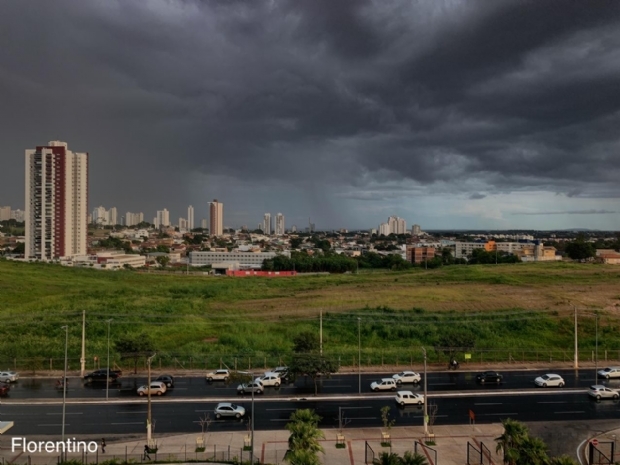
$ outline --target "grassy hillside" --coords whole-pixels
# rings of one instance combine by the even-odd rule
[[[344,363],[351,363],[357,352],[357,317],[361,318],[361,335],[365,362],[402,362],[417,355],[422,344],[432,347],[447,330],[475,334],[478,357],[505,357],[508,352],[521,358],[546,357],[550,348],[558,351],[556,358],[570,352],[572,345],[572,305],[602,312],[599,346],[604,349],[620,349],[620,333],[617,320],[620,297],[620,267],[562,263],[471,266],[457,266],[428,271],[417,269],[406,272],[370,272],[358,274],[270,279],[144,274],[126,271],[112,272],[0,261],[0,313],[3,323],[0,329],[0,363],[6,363],[14,358],[61,358],[64,350],[64,323],[70,326],[69,357],[79,359],[82,309],[87,312],[87,357],[103,357],[107,349],[107,319],[112,318],[111,341],[127,333],[149,332],[166,363],[177,359],[187,365],[191,356],[194,365],[215,364],[220,355],[229,363],[234,358],[271,363],[290,351],[292,337],[303,329],[318,331],[318,313],[323,310],[325,351],[339,355]],[[585,315],[580,320],[581,348],[594,347],[594,319]]]

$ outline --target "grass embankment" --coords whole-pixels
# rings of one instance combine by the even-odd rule
[[[342,364],[352,364],[357,354],[358,333],[357,318],[361,318],[362,362],[368,363],[420,361],[420,345],[432,348],[446,330],[475,334],[474,357],[507,359],[508,353],[515,358],[562,358],[571,354],[573,325],[571,305],[605,312],[599,322],[599,348],[615,350],[614,358],[619,358],[620,340],[617,305],[620,301],[620,267],[563,263],[465,266],[456,266],[427,271],[418,269],[406,272],[368,272],[357,275],[314,276],[290,278],[236,278],[160,275],[64,268],[52,265],[0,261],[0,313],[3,323],[0,329],[0,364],[15,359],[62,358],[64,351],[64,323],[70,326],[69,357],[78,360],[81,344],[81,311],[87,311],[87,358],[105,357],[107,348],[107,319],[112,318],[111,333],[113,358],[118,359],[112,344],[120,335],[145,331],[152,336],[159,354],[169,363],[176,358],[187,366],[192,356],[193,366],[216,365],[221,355],[229,365],[237,357],[247,365],[250,356],[253,364],[273,363],[290,351],[293,336],[303,330],[318,331],[318,313],[323,310],[325,351],[340,356]],[[580,347],[585,350],[594,347],[594,319],[584,315],[580,320]]]

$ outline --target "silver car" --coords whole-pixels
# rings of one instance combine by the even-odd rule
[[[219,403],[214,410],[216,419],[219,419],[223,417],[234,417],[238,419],[245,415],[245,411],[244,407],[231,403],[226,402],[224,403]]]
[[[597,372],[599,377],[602,377],[607,379],[614,378],[620,378],[620,367],[607,367]]]
[[[264,394],[264,387],[261,381],[257,378],[253,383],[246,383],[240,384],[237,388],[237,393],[240,394],[252,393],[253,392],[257,394]]]
[[[19,374],[13,371],[3,371],[5,372],[0,372],[0,382],[10,383],[11,382],[16,382],[19,378]]]
[[[207,372],[206,379],[208,382],[217,381],[224,381],[224,382],[228,381],[230,377],[230,374],[229,370],[225,369],[220,369],[215,371],[208,373]]]
[[[620,397],[620,393],[616,390],[612,389],[602,385],[592,385],[588,391],[588,395],[597,399],[597,400],[606,399],[612,399],[616,400]]]

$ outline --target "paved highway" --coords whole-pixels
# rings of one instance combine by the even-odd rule
[[[475,382],[475,372],[432,372],[428,374],[428,392],[447,391],[455,392],[489,390],[524,389],[532,388],[534,378],[546,371],[503,371],[504,381],[498,385],[493,384],[482,386]],[[207,383],[204,377],[177,377],[175,387],[167,393],[166,397],[176,398],[217,397],[235,396],[237,384],[218,382]],[[62,390],[55,387],[56,379],[22,378],[12,388],[6,399],[62,399]],[[338,374],[320,381],[319,394],[353,394],[358,392],[358,374]],[[77,377],[69,380],[68,399],[85,398],[100,399],[105,398],[105,384],[84,385],[82,380]],[[266,388],[264,397],[297,396],[308,396],[314,394],[314,385],[311,379],[301,378],[293,385],[284,385],[278,389]],[[125,399],[136,397],[136,388],[146,383],[146,379],[125,376],[116,384],[110,386],[109,393],[110,398]],[[594,370],[554,370],[566,380],[566,388],[586,388],[594,383]],[[363,393],[370,392],[370,383],[383,377],[391,377],[392,373],[382,374],[362,374],[361,387]],[[598,383],[620,388],[620,380],[609,381],[598,379]],[[418,391],[422,390],[422,383],[418,385],[403,385],[402,389]]]
[[[620,419],[620,401],[592,401],[584,390],[549,389],[545,390],[530,389],[526,391],[437,393],[429,399],[431,403],[437,405],[435,424],[463,424],[469,421],[468,410],[474,411],[477,423],[497,422],[508,417],[523,421]],[[354,395],[302,400],[298,398],[278,400],[260,396],[255,402],[255,429],[282,429],[293,411],[299,408],[314,408],[322,418],[320,427],[337,427],[339,407],[351,428],[381,426],[380,409],[386,405],[391,406],[391,415],[399,426],[422,424],[422,407],[397,408],[391,394],[368,394],[361,398]],[[147,406],[146,399],[111,400],[107,403],[87,400],[66,405],[66,435],[87,435],[133,434],[144,432]],[[42,435],[60,435],[62,406],[57,402],[42,401],[38,403],[14,401],[1,405],[1,420],[15,422],[11,435],[26,435],[30,437]],[[214,419],[213,410],[217,401],[224,400],[168,398],[154,399],[152,407],[156,433],[200,432],[199,418],[206,413]],[[212,422],[210,431],[246,430],[247,422],[232,419]],[[238,399],[232,397],[250,413],[251,409],[250,398]]]

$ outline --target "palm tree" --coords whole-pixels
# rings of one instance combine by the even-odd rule
[[[549,461],[547,453],[547,445],[539,438],[527,438],[523,444],[520,451],[520,457],[517,465],[547,465]]]
[[[402,461],[400,457],[395,453],[381,452],[377,458],[373,460],[373,465],[401,465]]]
[[[306,450],[293,450],[285,456],[285,460],[289,462],[292,465],[320,465],[320,460],[316,454]]]
[[[417,453],[413,453],[410,451],[406,451],[401,461],[402,465],[428,465],[426,458],[422,455]]]
[[[503,451],[504,457],[504,463],[510,465],[519,465],[520,450],[524,443],[528,438],[528,430],[526,426],[515,420],[507,419],[502,421],[504,428],[504,433],[499,437],[494,440],[497,442],[496,452]]]
[[[570,457],[565,455],[562,456],[553,458],[549,461],[549,465],[578,465],[576,461]]]
[[[302,409],[294,412],[289,419],[291,420],[286,426],[287,430],[291,433],[288,441],[290,452],[287,456],[286,460],[293,465],[314,465],[320,463],[317,454],[324,451],[319,441],[324,438],[323,432],[318,428],[318,424],[321,418],[312,409]]]

